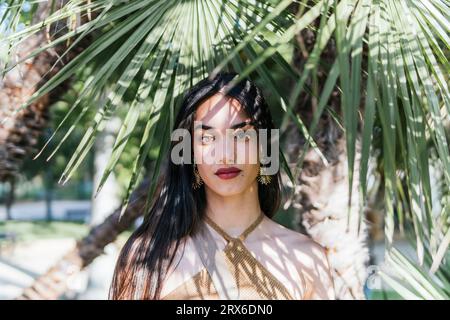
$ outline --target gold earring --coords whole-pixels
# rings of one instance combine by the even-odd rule
[[[265,185],[269,185],[271,183],[272,177],[273,176],[267,175],[262,174],[262,167],[260,167],[258,178],[258,180],[261,184]]]
[[[199,174],[198,170],[197,165],[194,165],[194,181],[192,186],[194,190],[198,189],[203,184],[203,180],[202,180],[200,175]]]

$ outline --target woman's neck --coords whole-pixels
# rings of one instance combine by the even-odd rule
[[[248,227],[257,219],[261,212],[258,194],[258,186],[256,180],[255,183],[247,190],[239,194],[231,196],[222,196],[216,193],[207,187],[205,188],[207,201],[206,214],[213,221],[226,232],[232,236],[237,236]]]

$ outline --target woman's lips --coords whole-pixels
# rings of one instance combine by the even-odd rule
[[[233,167],[229,167],[231,168],[222,168],[217,170],[215,174],[220,178],[223,179],[231,179],[237,176],[238,176],[241,171],[240,169]]]

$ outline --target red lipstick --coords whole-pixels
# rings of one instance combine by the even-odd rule
[[[242,170],[239,169],[234,167],[231,167],[227,168],[222,168],[218,169],[215,173],[219,178],[224,179],[231,179],[239,175],[239,174]]]

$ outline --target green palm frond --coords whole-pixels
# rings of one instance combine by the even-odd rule
[[[53,156],[86,114],[89,109],[96,108],[97,112],[84,136],[69,162],[60,180],[64,184],[72,175],[89,152],[98,133],[102,131],[108,120],[123,103],[123,98],[131,83],[136,80],[140,70],[144,73],[134,99],[119,131],[111,158],[95,194],[97,194],[114,168],[139,118],[145,117],[146,124],[130,182],[128,195],[134,187],[145,158],[153,141],[155,129],[169,130],[179,98],[187,88],[208,74],[263,18],[267,20],[260,30],[276,36],[283,34],[286,27],[294,22],[294,14],[287,13],[278,18],[271,4],[257,1],[157,1],[96,1],[88,2],[76,0],[69,2],[40,23],[26,28],[7,37],[6,40],[15,45],[52,24],[79,15],[84,15],[88,11],[97,13],[96,18],[72,30],[68,29],[66,33],[31,53],[20,61],[5,67],[4,74],[19,63],[71,38],[76,39],[68,50],[89,34],[97,32],[98,36],[95,42],[69,63],[55,76],[41,87],[17,112],[55,88],[74,74],[78,69],[95,62],[98,67],[85,82],[77,100],[37,156],[41,154],[72,113],[78,115],[47,160]],[[240,55],[234,58],[228,67],[240,72],[250,62],[273,45],[260,34],[244,46]],[[276,84],[267,67],[262,63],[256,70],[270,88],[284,101],[286,93]],[[279,53],[275,52],[268,57],[281,67],[293,80],[297,76],[296,72]],[[106,100],[98,99],[107,87],[109,94]],[[95,59],[103,59],[113,46],[116,50],[100,63]],[[291,2],[284,1],[283,7],[278,6],[279,12]],[[118,81],[114,78],[121,71]],[[307,135],[307,129],[302,129]]]
[[[392,248],[388,254],[387,263],[384,270],[379,271],[379,274],[384,281],[405,299],[412,300],[446,300],[450,299],[450,279],[448,257],[441,266],[437,274],[430,273],[428,263],[427,268],[418,266],[417,263],[403,254],[397,248]]]

